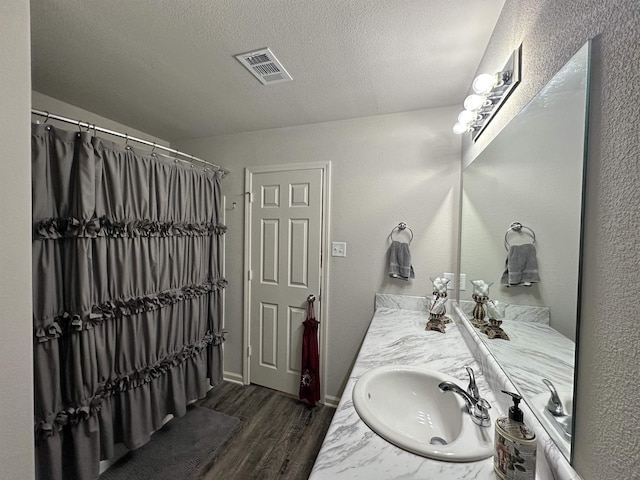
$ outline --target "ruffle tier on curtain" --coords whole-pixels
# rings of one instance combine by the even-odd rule
[[[132,150],[93,136],[88,132],[69,132],[46,125],[32,125],[34,350],[35,396],[34,420],[37,479],[96,479],[99,474],[99,461],[113,456],[115,443],[122,442],[131,449],[144,444],[168,414],[183,416],[190,401],[205,396],[210,384],[217,385],[222,380],[222,356],[221,295],[227,281],[221,276],[222,240],[220,174]]]

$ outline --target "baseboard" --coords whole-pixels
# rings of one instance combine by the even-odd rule
[[[237,384],[244,385],[243,376],[240,374],[232,372],[224,371],[223,374],[223,380],[228,382]],[[336,408],[340,401],[341,397],[337,397],[329,395],[324,395],[324,405],[329,407]]]
[[[232,383],[241,384],[239,385],[244,385],[243,376],[240,374],[224,371],[223,374],[223,380]]]
[[[324,402],[325,406],[334,407],[332,408],[337,408],[338,405],[340,401],[341,397],[337,397],[329,395],[325,395],[324,398]]]

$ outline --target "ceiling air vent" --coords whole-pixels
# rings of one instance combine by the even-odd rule
[[[289,74],[276,58],[269,48],[266,48],[261,50],[244,53],[235,56],[260,82],[266,85],[269,84],[279,83],[292,80],[292,78]]]

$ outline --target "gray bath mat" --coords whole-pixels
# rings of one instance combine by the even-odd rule
[[[162,480],[187,480],[196,479],[210,467],[215,457],[215,453],[238,428],[240,424],[240,419],[200,407],[193,407],[182,417],[173,419],[162,428],[153,434],[149,442],[136,450],[128,453],[100,476],[99,480],[143,480],[147,479]]]

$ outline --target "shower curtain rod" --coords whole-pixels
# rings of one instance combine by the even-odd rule
[[[53,119],[75,125],[90,130],[99,131],[114,136],[126,139],[128,141],[132,141],[153,147],[153,149],[160,149],[171,153],[175,155],[175,160],[191,163],[192,160],[207,165],[215,171],[219,171],[226,175],[231,172],[207,161],[183,152],[157,144],[157,143],[131,136],[125,133],[118,132],[84,122],[53,114],[46,111],[42,111],[35,109],[31,109],[32,114],[46,117],[45,124],[48,119]],[[190,159],[186,160],[177,158],[178,155]]]

